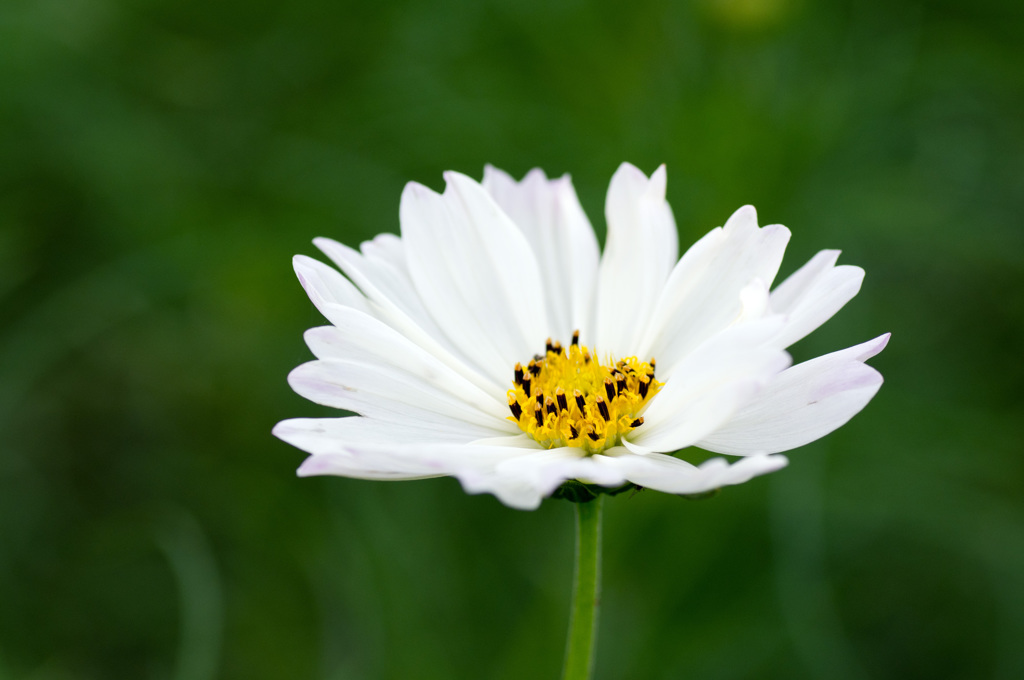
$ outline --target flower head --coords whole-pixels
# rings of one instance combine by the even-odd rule
[[[400,480],[452,475],[471,493],[491,492],[509,506],[531,510],[567,480],[611,489],[632,485],[678,494],[694,494],[745,481],[788,464],[780,453],[816,440],[844,424],[867,404],[882,384],[881,374],[863,362],[884,349],[888,335],[793,366],[785,349],[825,322],[859,291],[863,270],[837,263],[838,251],[822,251],[771,291],[790,233],[781,225],[759,227],[753,207],[743,207],[678,257],[677,231],[666,197],[664,165],[650,177],[626,163],[613,176],[606,201],[608,236],[603,255],[568,177],[550,180],[538,169],[519,182],[489,166],[481,183],[450,171],[443,195],[412,182],[404,190],[400,209],[401,237],[384,233],[355,250],[325,237],[313,241],[342,272],[301,254],[293,260],[298,279],[330,325],[310,329],[304,336],[316,359],[293,370],[288,379],[295,392],[315,402],[356,413],[353,417],[283,420],[273,434],[311,454],[298,470],[300,475],[330,474],[369,479]],[[735,463],[717,456],[697,465],[668,454],[690,447],[740,457]]]

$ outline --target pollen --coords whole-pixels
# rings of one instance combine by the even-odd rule
[[[548,339],[544,354],[535,355],[527,364],[517,363],[514,368],[513,387],[507,394],[512,421],[524,432],[545,448],[568,447],[581,448],[585,454],[598,453],[621,443],[623,437],[643,424],[642,411],[664,384],[655,379],[655,359],[643,363],[636,356],[616,360],[609,356],[603,364],[595,359],[596,353],[579,344],[579,332],[575,331],[568,347]]]

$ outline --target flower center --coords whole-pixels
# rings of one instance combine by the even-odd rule
[[[641,363],[635,356],[616,360],[609,356],[606,365],[595,361],[589,348],[579,345],[579,332],[575,331],[569,348],[548,339],[545,354],[535,356],[525,368],[519,363],[515,364],[514,387],[508,391],[508,403],[513,419],[526,434],[547,449],[566,446],[583,448],[587,453],[598,453],[619,444],[624,435],[643,424],[643,418],[638,415],[663,384],[655,379],[655,359]]]

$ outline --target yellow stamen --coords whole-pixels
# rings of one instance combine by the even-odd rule
[[[513,388],[508,391],[508,401],[512,420],[533,439],[546,448],[566,446],[581,448],[588,454],[598,453],[621,443],[622,436],[643,424],[643,419],[639,414],[664,384],[655,379],[655,361],[641,362],[635,357],[613,360],[610,356],[605,364],[596,361],[589,348],[579,345],[578,330],[568,348],[548,338],[545,356],[538,355],[530,360],[524,371],[522,364],[515,364]]]

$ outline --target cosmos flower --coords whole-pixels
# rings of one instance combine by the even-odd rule
[[[298,470],[300,475],[334,475],[377,480],[405,480],[452,475],[471,493],[491,492],[511,508],[533,509],[568,480],[609,489],[640,487],[676,494],[698,494],[780,469],[788,463],[779,453],[807,444],[842,426],[868,403],[883,382],[880,374],[863,362],[884,349],[888,335],[792,366],[785,349],[824,323],[859,291],[864,271],[836,263],[839,251],[825,250],[771,290],[791,233],[784,225],[758,226],[754,208],[744,206],[678,257],[677,230],[665,197],[666,173],[663,165],[650,177],[624,163],[612,178],[606,201],[608,236],[603,255],[568,177],[551,179],[534,169],[520,182],[488,166],[482,183],[449,171],[443,195],[413,182],[404,189],[400,209],[401,237],[383,233],[356,250],[324,237],[313,241],[338,269],[300,254],[293,263],[301,284],[330,325],[309,329],[304,338],[317,359],[294,368],[288,379],[295,392],[312,401],[359,415],[284,420],[273,434],[310,454]],[[731,455],[695,463],[708,452]]]

